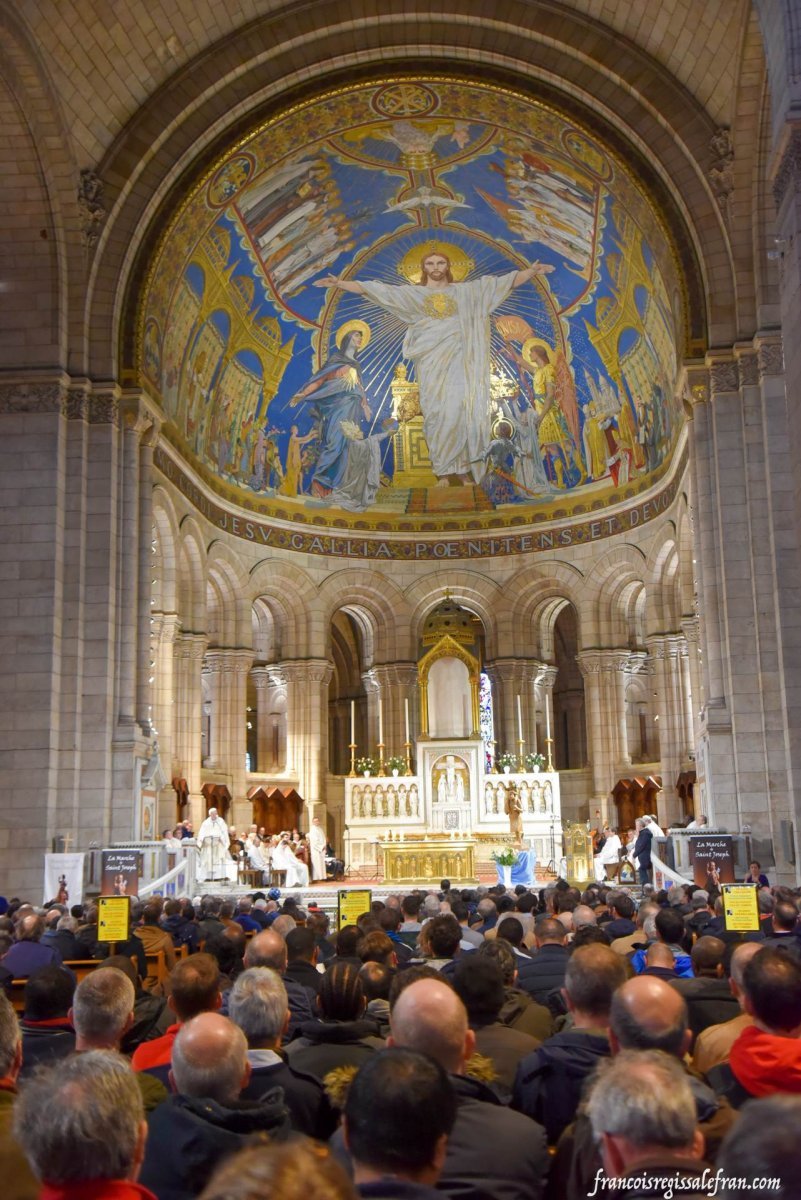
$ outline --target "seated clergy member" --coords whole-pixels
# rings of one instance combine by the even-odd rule
[[[445,1194],[500,1197],[504,1200],[540,1200],[549,1166],[543,1129],[528,1118],[501,1105],[494,1090],[465,1074],[466,1063],[475,1050],[475,1034],[469,1029],[465,1007],[448,983],[441,978],[419,977],[392,998],[391,1033],[387,1044],[408,1048],[434,1059],[448,1074],[458,1102],[456,1114],[438,1187]],[[408,973],[414,970],[429,972],[429,968],[408,968]]]
[[[170,1080],[174,1093],[150,1115],[149,1139],[142,1171],[142,1182],[162,1200],[190,1200],[199,1195],[219,1161],[242,1148],[255,1135],[278,1140],[291,1134],[288,1111],[279,1089],[260,1101],[239,1101],[240,1092],[249,1082],[250,1072],[245,1035],[228,1019],[216,1013],[203,1013],[180,1027],[173,1044]]]
[[[436,1061],[408,1049],[392,1048],[378,1053],[361,1068],[349,1088],[342,1123],[343,1139],[353,1161],[354,1180],[362,1197],[408,1197],[413,1200],[441,1200],[442,1193],[435,1190],[446,1159],[447,1143],[456,1117],[456,1098],[446,1073]]]
[[[594,1136],[601,1149],[603,1168],[598,1170],[596,1181],[604,1176],[631,1182],[621,1184],[621,1194],[636,1196],[664,1195],[664,1188],[654,1193],[637,1185],[635,1178],[687,1181],[685,1189],[693,1177],[700,1177],[708,1164],[702,1161],[705,1140],[696,1127],[696,1106],[689,1081],[678,1061],[659,1051],[626,1051],[600,1066],[588,1100],[588,1112]],[[676,1181],[673,1194],[692,1197],[707,1196],[708,1192],[699,1188],[679,1191],[680,1184]]]
[[[151,1193],[136,1182],[142,1161],[147,1132],[139,1087],[127,1061],[114,1052],[92,1051],[56,1062],[34,1075],[26,1084],[15,1114],[14,1133],[43,1188],[39,1197],[56,1200],[156,1200]]]
[[[248,1043],[248,1058],[251,1068],[250,1081],[241,1094],[242,1099],[258,1100],[276,1087],[282,1087],[293,1128],[302,1133],[325,1140],[332,1133],[336,1122],[322,1086],[314,1077],[294,1070],[280,1054],[281,1041],[289,1026],[290,1015],[285,987],[277,972],[262,967],[248,969],[238,977],[229,996],[229,1017],[245,1033]]]

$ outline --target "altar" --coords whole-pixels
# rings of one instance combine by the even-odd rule
[[[423,886],[447,877],[455,886],[473,886],[477,883],[475,863],[475,842],[471,839],[438,836],[432,835],[408,839],[402,838],[379,841],[378,845],[384,882],[389,885]]]

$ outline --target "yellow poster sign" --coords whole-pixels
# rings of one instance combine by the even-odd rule
[[[371,910],[372,898],[372,891],[368,889],[356,889],[352,890],[338,890],[337,930],[345,926],[355,924],[358,917]]]
[[[98,941],[107,942],[125,941],[129,938],[130,920],[130,897],[108,896],[97,899],[98,911]]]
[[[758,931],[760,927],[757,897],[757,887],[750,884],[722,884],[721,889],[726,930],[742,932]]]

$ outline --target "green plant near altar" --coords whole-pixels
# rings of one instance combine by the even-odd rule
[[[499,852],[495,851],[490,855],[493,862],[502,867],[513,867],[518,862],[518,853],[511,847],[506,847]]]
[[[392,771],[405,772],[406,766],[406,760],[402,756],[394,755],[385,760],[385,767],[387,771],[391,773]]]
[[[377,774],[379,770],[379,763],[377,759],[370,756],[365,756],[357,759],[355,766],[356,771],[364,775],[370,775]]]
[[[524,755],[524,764],[527,771],[534,772],[542,770],[545,764],[545,759],[543,755],[537,752],[529,752]]]
[[[499,767],[503,769],[508,768],[511,770],[516,769],[518,761],[517,756],[511,753],[505,752],[498,756],[497,763]]]

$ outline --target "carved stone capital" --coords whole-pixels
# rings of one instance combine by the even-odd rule
[[[554,665],[542,664],[538,672],[537,683],[545,692],[552,691],[558,674],[558,668]]]
[[[89,409],[89,397],[85,388],[76,387],[68,389],[64,409],[64,413],[68,420],[81,421],[87,421]]]
[[[56,380],[36,382],[27,382],[21,381],[0,383],[0,414],[31,414],[66,413],[68,391],[63,382]]]
[[[174,649],[175,656],[180,659],[201,662],[206,651],[208,640],[205,635],[186,632],[179,632],[176,638]]]
[[[780,339],[759,340],[757,348],[758,367],[759,377],[782,376],[784,372],[783,346]]]
[[[753,352],[739,354],[737,358],[737,364],[740,387],[757,385],[759,381],[758,360],[757,353]]]
[[[107,215],[105,204],[102,198],[104,184],[92,168],[81,169],[77,196],[82,242],[87,249],[93,248],[99,238],[101,229]]]
[[[117,425],[119,421],[119,400],[117,396],[112,394],[94,394],[89,397],[87,417],[90,424],[99,425]]]
[[[738,392],[740,382],[736,360],[720,360],[712,363],[710,367],[710,375],[711,393],[714,400],[716,394]]]

